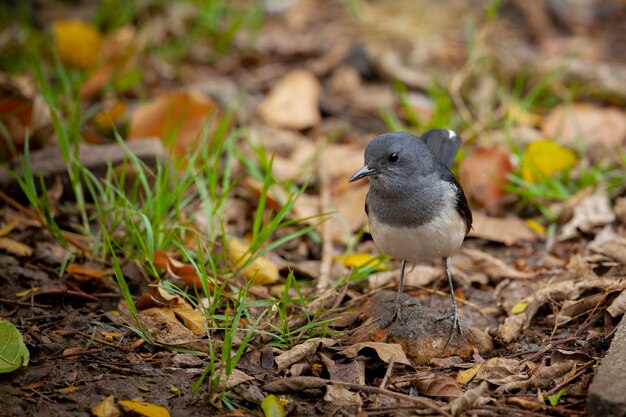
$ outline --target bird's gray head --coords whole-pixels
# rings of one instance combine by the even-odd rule
[[[434,154],[430,151],[425,143],[417,137],[405,132],[396,132],[379,135],[369,143],[365,151],[365,166],[358,171],[350,178],[350,182],[366,177],[370,178],[371,186],[381,193],[399,193],[406,189],[408,184],[414,179],[431,174],[435,171],[437,162]]]

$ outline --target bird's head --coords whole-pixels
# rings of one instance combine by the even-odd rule
[[[432,173],[434,169],[435,157],[421,139],[405,132],[396,132],[379,135],[371,141],[365,151],[365,165],[352,176],[349,181],[352,182],[365,177],[369,177],[372,187],[383,193],[393,193],[402,191],[412,179]]]

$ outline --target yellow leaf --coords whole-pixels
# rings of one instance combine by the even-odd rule
[[[116,101],[111,105],[97,113],[93,118],[93,122],[96,127],[102,130],[111,128],[111,126],[115,125],[125,114],[127,107],[126,101]]]
[[[524,153],[522,165],[522,176],[524,181],[533,183],[561,172],[565,172],[569,170],[573,167],[577,160],[576,154],[570,150],[548,139],[533,142],[528,145]]]
[[[519,314],[523,313],[527,308],[529,305],[529,303],[525,301],[519,301],[521,302],[517,302],[513,307],[512,306],[511,313],[516,315]]]
[[[512,119],[522,125],[539,126],[543,120],[542,116],[536,113],[531,112],[519,106],[520,105],[513,104],[508,108],[507,113],[508,118]]]
[[[63,388],[56,390],[60,393],[66,393],[73,392],[79,390],[79,387],[75,386],[70,386],[68,387]]]
[[[118,402],[118,404],[131,410],[143,416],[148,417],[171,417],[167,409],[163,407],[144,402],[127,400],[123,400]]]
[[[471,368],[464,370],[460,371],[457,376],[456,381],[461,384],[464,385],[468,384],[474,377],[477,373],[480,368],[481,368],[482,364],[477,364]]]
[[[8,234],[20,223],[20,219],[18,218],[8,224],[0,228],[0,236],[4,236]]]
[[[546,230],[544,226],[535,220],[533,219],[527,219],[526,222],[527,226],[534,232],[541,236],[545,236],[546,232]]]
[[[263,411],[265,417],[285,417],[285,412],[281,403],[275,395],[271,394],[265,397],[261,403],[261,408]]]
[[[102,43],[102,36],[96,27],[90,24],[85,22],[74,20],[58,20],[53,23],[52,29],[55,45],[61,60],[64,64],[84,69],[90,68],[94,66],[98,58]]]
[[[92,414],[97,417],[116,417],[120,416],[120,412],[116,405],[115,406],[114,396],[110,395],[103,400],[99,403],[92,407],[91,410]]]
[[[16,241],[12,239],[5,237],[0,237],[0,248],[12,254],[17,256],[26,257],[31,256],[33,252],[32,248],[22,243]]]
[[[268,259],[263,257],[258,257],[242,269],[243,274],[247,279],[252,280],[257,284],[265,285],[272,284],[278,281],[279,277],[279,271],[277,265]],[[241,267],[247,263],[251,256],[249,252],[249,245],[242,240],[231,238],[228,242],[228,254],[230,259],[237,267]]]
[[[371,266],[375,265],[378,271],[386,270],[389,268],[384,264],[378,260],[374,261],[374,256],[370,254],[366,253],[356,253],[349,255],[344,255],[339,257],[335,257],[334,260],[342,263],[345,267],[352,268],[356,268],[361,267],[366,265]]]
[[[206,316],[199,311],[192,308],[189,304],[185,303],[181,303],[173,307],[173,310],[178,319],[182,321],[184,325],[196,335],[202,335],[206,333],[205,329],[205,325],[207,321]]]

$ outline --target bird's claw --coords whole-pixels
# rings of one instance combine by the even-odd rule
[[[465,339],[459,317],[458,310],[453,309],[452,311],[444,315],[440,320],[452,318],[452,326],[446,343],[444,349],[448,347],[452,340],[454,336],[457,331],[461,338]]]

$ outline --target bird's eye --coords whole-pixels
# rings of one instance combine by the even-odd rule
[[[394,153],[390,154],[388,159],[390,163],[395,163],[397,162],[399,158],[398,153]]]

